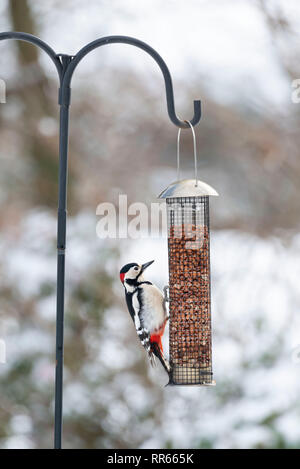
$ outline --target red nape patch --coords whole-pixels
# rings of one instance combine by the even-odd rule
[[[123,284],[124,282],[125,273],[120,273],[120,279]]]

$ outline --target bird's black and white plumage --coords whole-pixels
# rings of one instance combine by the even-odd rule
[[[169,365],[163,354],[163,349],[161,339],[165,328],[166,322],[168,318],[163,294],[158,288],[149,281],[145,280],[143,275],[146,268],[150,266],[154,261],[149,262],[141,265],[134,263],[127,264],[120,270],[120,279],[124,286],[127,306],[135,326],[136,331],[139,338],[148,355],[151,365],[155,366],[155,356],[158,357],[167,372],[169,373]]]

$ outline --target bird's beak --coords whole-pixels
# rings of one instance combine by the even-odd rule
[[[145,272],[143,271],[145,270],[155,261],[153,260],[151,261],[150,261],[142,265],[142,268],[141,272]]]

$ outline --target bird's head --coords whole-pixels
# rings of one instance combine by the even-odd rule
[[[155,261],[153,260],[144,264],[131,263],[124,265],[120,271],[120,279],[123,284],[133,285],[142,280],[142,276],[144,271]]]

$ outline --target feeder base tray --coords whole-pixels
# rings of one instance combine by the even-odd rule
[[[187,386],[196,387],[212,387],[216,386],[216,381],[213,380],[211,383],[205,383],[193,384],[187,383],[189,384],[179,383],[170,382],[165,386],[182,386],[189,387]]]
[[[174,364],[171,368],[170,384],[176,385],[209,386],[214,386],[215,384],[212,378],[212,372],[210,367],[197,368],[189,366],[179,366]]]

